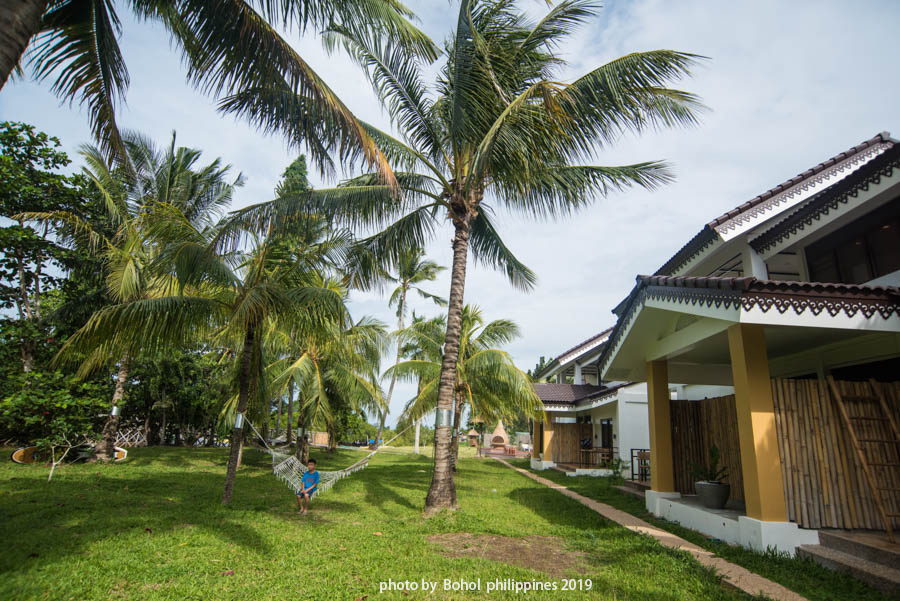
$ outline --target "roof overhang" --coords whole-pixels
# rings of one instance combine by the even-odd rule
[[[601,372],[606,380],[646,381],[646,362],[664,359],[669,362],[669,382],[674,383],[698,383],[728,385],[732,382],[726,329],[737,322],[765,325],[772,356],[784,355],[812,345],[824,345],[863,334],[884,334],[900,341],[900,291],[896,288],[764,281],[753,278],[676,278],[656,276],[639,276],[637,285],[630,295],[601,362]]]

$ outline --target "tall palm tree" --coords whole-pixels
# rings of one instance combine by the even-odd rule
[[[411,290],[416,292],[421,297],[432,301],[439,306],[446,306],[446,300],[423,290],[418,284],[429,281],[434,281],[445,268],[432,261],[424,259],[424,251],[419,248],[410,248],[403,251],[396,266],[396,274],[385,273],[383,277],[389,282],[397,285],[389,299],[389,306],[397,305],[398,333],[404,329],[404,322],[407,311],[407,295]],[[384,405],[385,409],[380,415],[379,429],[376,438],[376,448],[379,444],[396,381],[396,375],[392,375]],[[418,439],[421,422],[416,419],[416,452],[418,452]],[[398,342],[395,364],[399,362],[401,357],[401,346]]]
[[[26,218],[67,225],[88,241],[102,259],[106,273],[107,292],[114,303],[121,304],[172,294],[176,287],[170,275],[157,273],[151,267],[159,255],[164,242],[154,237],[150,231],[161,206],[166,208],[167,213],[202,231],[210,231],[213,222],[230,203],[235,188],[243,184],[241,175],[231,181],[226,180],[230,169],[217,159],[207,165],[199,165],[200,150],[177,146],[174,131],[168,147],[158,150],[151,141],[138,133],[126,132],[124,139],[127,159],[108,163],[99,149],[92,146],[82,146],[81,154],[86,164],[84,172],[104,199],[107,212],[115,230],[112,236],[105,236],[88,221],[71,212],[30,213]],[[66,344],[57,360],[80,363],[81,376],[114,362],[118,363],[115,387],[111,403],[113,409],[104,426],[96,455],[102,459],[113,460],[119,420],[118,408],[127,387],[130,363],[140,350],[140,341],[112,335],[89,349],[76,349]]]
[[[444,219],[451,223],[454,231],[447,327],[440,381],[433,480],[426,500],[426,514],[457,505],[450,463],[453,410],[467,259],[470,249],[476,260],[502,269],[515,286],[528,290],[536,279],[500,239],[492,217],[495,205],[537,219],[561,217],[592,205],[594,199],[634,185],[652,189],[673,179],[665,162],[653,161],[614,167],[581,164],[628,133],[642,133],[645,129],[693,125],[702,106],[696,96],[669,86],[688,75],[699,57],[678,51],[660,50],[632,53],[604,64],[567,83],[557,77],[565,63],[553,50],[597,11],[592,0],[565,0],[534,24],[517,9],[515,0],[460,0],[455,35],[446,43],[445,61],[431,96],[423,82],[423,65],[399,45],[336,26],[328,36],[332,47],[343,44],[365,70],[402,139],[366,126],[392,164],[398,187],[380,184],[376,173],[363,174],[336,187],[245,209],[241,216],[255,228],[290,221],[297,212],[327,212],[335,222],[355,228],[377,228],[382,231],[362,241],[372,255],[397,265],[402,248],[424,245]]]
[[[256,121],[286,107],[299,108],[305,118],[269,128],[282,131],[294,145],[305,140],[319,167],[331,169],[330,152],[359,153],[383,173],[390,174],[385,160],[347,107],[280,34],[279,29],[322,30],[334,24],[389,37],[420,56],[435,57],[433,43],[408,21],[413,13],[397,0],[303,0],[210,2],[206,0],[131,0],[125,4],[136,20],[162,24],[187,66],[187,79],[196,87],[223,101],[222,110],[241,113]],[[5,0],[0,6],[0,89],[30,47],[29,62],[36,79],[51,79],[53,92],[63,100],[87,105],[92,131],[106,157],[125,151],[116,119],[116,106],[125,96],[131,78],[119,45],[121,23],[112,0]]]
[[[456,372],[457,381],[454,387],[453,430],[451,449],[451,467],[455,466],[458,450],[459,431],[463,411],[468,407],[472,413],[488,421],[495,421],[522,412],[529,416],[536,416],[544,410],[526,374],[516,366],[509,355],[499,348],[520,335],[517,325],[513,321],[502,319],[485,323],[482,311],[477,307],[466,305],[462,312],[460,343]],[[439,350],[444,338],[444,332],[435,321],[422,321],[412,324],[402,335],[421,352],[421,358],[400,362],[391,370],[393,375],[407,379],[415,379],[420,382],[418,395],[410,401],[405,410],[404,418],[417,419],[438,407],[438,395],[443,358]]]

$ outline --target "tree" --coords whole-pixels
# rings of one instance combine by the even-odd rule
[[[0,124],[0,214],[14,221],[11,225],[0,228],[0,242],[4,251],[0,261],[0,309],[15,309],[17,319],[4,318],[4,330],[14,330],[19,339],[22,371],[29,372],[34,368],[36,347],[46,328],[44,302],[48,291],[60,283],[60,279],[54,272],[65,267],[66,249],[49,236],[48,226],[31,228],[22,213],[38,211],[73,210],[80,202],[79,192],[71,179],[56,171],[70,163],[68,156],[59,149],[60,141],[24,123],[4,122]]]
[[[389,299],[389,306],[397,306],[398,325],[397,329],[398,333],[404,329],[404,319],[407,312],[407,296],[410,290],[417,292],[422,298],[428,299],[440,306],[446,306],[446,301],[438,296],[428,293],[416,285],[428,281],[434,281],[439,273],[446,269],[431,261],[423,259],[424,251],[419,248],[410,248],[404,250],[400,255],[395,275],[387,273],[383,276],[386,280],[397,285]],[[396,381],[396,375],[392,374],[383,412],[379,415],[379,429],[376,438],[376,448],[379,443]],[[401,357],[401,346],[398,342],[395,364],[399,362]],[[416,433],[420,430],[420,420],[416,420]],[[414,451],[418,454],[418,437]]]
[[[434,44],[408,21],[413,14],[396,0],[286,0],[258,4],[240,0],[221,4],[204,0],[133,0],[128,4],[138,21],[150,21],[163,25],[187,66],[187,79],[196,87],[221,100],[221,111],[243,114],[261,124],[274,111],[293,106],[304,115],[283,127],[271,126],[266,129],[284,131],[293,144],[305,140],[322,172],[332,168],[329,152],[358,153],[387,176],[391,173],[372,141],[346,106],[279,33],[279,27],[322,30],[334,24],[388,36],[420,55],[435,58]],[[116,121],[116,107],[125,96],[131,79],[119,43],[121,24],[114,3],[102,0],[11,0],[0,5],[0,89],[30,47],[28,63],[37,80],[53,80],[52,91],[62,100],[86,105],[93,134],[106,158],[125,157],[126,147]]]
[[[480,308],[467,305],[462,312],[460,344],[456,369],[457,382],[454,387],[453,428],[451,451],[451,470],[455,467],[458,451],[458,436],[463,412],[466,407],[483,420],[491,422],[511,417],[522,411],[531,418],[542,413],[544,407],[536,394],[527,375],[516,367],[510,356],[499,348],[519,336],[518,327],[512,321],[500,319],[486,323]],[[407,419],[416,419],[437,408],[443,357],[440,350],[444,335],[440,320],[414,322],[402,336],[418,349],[421,358],[400,362],[392,370],[393,374],[406,379],[416,379],[419,383],[419,393],[406,407],[404,415]]]
[[[81,154],[87,165],[84,171],[104,200],[109,219],[115,228],[111,235],[95,228],[93,224],[74,212],[62,210],[24,213],[23,218],[60,227],[69,227],[102,257],[108,296],[119,305],[128,305],[146,299],[170,295],[176,285],[171,274],[157,272],[154,267],[166,242],[155,236],[152,230],[165,220],[180,220],[208,232],[216,217],[230,202],[234,189],[243,183],[240,176],[230,183],[226,179],[229,169],[217,159],[205,166],[199,166],[200,151],[177,146],[174,132],[166,150],[160,151],[149,140],[137,133],[128,133],[124,138],[127,151],[127,160],[107,163],[99,148],[83,145]],[[139,337],[130,338],[112,328],[102,337],[92,330],[93,316],[70,340],[90,339],[92,344],[66,344],[60,353],[60,361],[81,363],[79,373],[83,376],[112,362],[117,362],[116,384],[111,403],[111,412],[106,422],[97,450],[98,458],[112,460],[120,416],[120,407],[129,379],[130,364],[141,351],[143,342]]]
[[[510,0],[461,0],[455,34],[447,43],[434,97],[428,96],[421,64],[399,45],[337,26],[327,38],[333,48],[343,44],[364,68],[380,100],[401,135],[402,140],[365,125],[392,164],[397,186],[380,183],[378,173],[360,174],[335,188],[312,191],[301,197],[278,200],[242,211],[245,221],[259,228],[290,222],[297,213],[322,212],[337,224],[382,230],[361,242],[372,255],[396,266],[403,248],[424,246],[444,219],[451,223],[454,231],[448,316],[438,398],[434,473],[425,506],[426,514],[457,505],[451,467],[451,432],[468,255],[504,271],[515,287],[528,290],[536,279],[501,240],[493,222],[493,206],[539,219],[563,217],[591,205],[596,198],[634,185],[652,189],[673,179],[666,163],[653,161],[615,167],[579,164],[617,141],[625,133],[640,133],[650,128],[694,125],[702,105],[694,95],[669,87],[671,83],[687,76],[699,57],[666,49],[633,53],[607,63],[566,84],[555,77],[566,62],[552,51],[595,12],[596,4],[589,0],[569,0],[558,4],[536,23],[530,22]]]

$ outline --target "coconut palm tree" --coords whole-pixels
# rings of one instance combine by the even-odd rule
[[[202,231],[209,231],[213,222],[230,203],[235,188],[243,184],[241,175],[229,182],[227,178],[230,168],[217,159],[207,165],[199,165],[200,150],[177,146],[174,131],[168,147],[158,150],[151,141],[138,133],[126,132],[123,138],[127,155],[125,160],[107,163],[98,147],[83,146],[80,152],[86,164],[84,172],[102,196],[110,219],[115,229],[112,236],[105,236],[88,221],[71,212],[29,213],[26,218],[72,227],[77,235],[87,240],[103,260],[108,295],[114,303],[121,304],[173,293],[175,284],[170,275],[155,273],[151,266],[159,255],[163,241],[154,238],[150,231],[160,207],[167,206],[167,212]],[[111,403],[113,409],[104,426],[97,452],[99,459],[114,459],[114,445],[118,430],[118,408],[127,387],[130,363],[140,350],[140,341],[114,336],[84,351],[65,345],[57,359],[62,362],[78,362],[81,376],[114,362],[118,363],[115,387]]]
[[[282,130],[294,145],[305,140],[319,167],[331,169],[330,151],[359,153],[384,173],[388,166],[350,111],[280,33],[279,29],[322,30],[334,24],[387,37],[423,56],[435,57],[433,43],[408,21],[414,15],[397,0],[305,0],[210,2],[206,0],[131,0],[125,4],[137,21],[162,24],[187,66],[187,79],[196,87],[223,101],[230,111],[244,113],[253,120],[288,105],[302,108],[304,118],[274,129]],[[92,131],[106,158],[125,150],[116,119],[116,107],[126,94],[130,77],[119,43],[122,23],[111,0],[5,0],[0,7],[0,89],[30,48],[28,62],[38,80],[52,80],[52,91],[62,100],[87,106]],[[243,93],[240,102],[232,96],[237,92]]]
[[[462,312],[460,343],[456,371],[457,382],[454,388],[453,433],[451,448],[451,468],[455,466],[458,450],[458,435],[463,411],[468,407],[472,413],[488,421],[496,421],[522,412],[529,416],[539,415],[544,409],[534,391],[528,376],[514,364],[510,356],[499,348],[520,335],[517,325],[513,321],[502,319],[485,323],[482,311],[477,307],[466,305]],[[402,335],[420,351],[422,358],[400,362],[390,370],[392,374],[407,380],[414,379],[420,382],[418,395],[408,403],[403,416],[409,419],[417,419],[438,407],[438,396],[443,358],[439,350],[444,340],[444,331],[433,321],[422,321],[412,324]]]
[[[384,273],[383,278],[396,286],[389,299],[389,306],[397,306],[398,332],[404,330],[404,320],[408,309],[407,296],[411,290],[416,292],[421,297],[432,301],[439,306],[446,306],[446,300],[440,297],[427,292],[417,285],[429,281],[434,281],[445,268],[432,261],[424,259],[424,251],[419,248],[410,248],[403,251],[396,266],[396,274]],[[379,443],[395,385],[397,376],[392,375],[384,405],[385,409],[380,415],[379,427],[376,439],[376,448]],[[416,452],[418,452],[418,439],[420,428],[420,420],[416,420]],[[395,363],[399,362],[401,357],[401,345],[398,343]]]
[[[451,280],[436,429],[435,469],[426,502],[426,513],[457,506],[450,464],[450,435],[468,252],[478,261],[502,269],[515,286],[528,290],[536,279],[500,239],[493,220],[494,207],[540,219],[561,217],[590,206],[595,199],[630,186],[654,188],[673,179],[665,162],[653,161],[613,167],[581,164],[620,139],[623,134],[695,124],[702,106],[694,95],[669,87],[689,74],[699,57],[678,51],[660,50],[632,53],[595,68],[570,82],[562,81],[558,74],[567,63],[553,50],[597,11],[591,0],[567,0],[556,5],[535,24],[519,11],[514,0],[460,0],[455,35],[447,41],[444,63],[431,96],[423,82],[423,65],[396,43],[372,38],[337,26],[328,35],[331,46],[344,45],[365,70],[401,138],[394,137],[367,124],[366,128],[391,162],[398,186],[380,184],[376,173],[363,174],[340,185],[246,209],[241,215],[248,224],[259,228],[290,221],[297,212],[324,211],[338,224],[381,230],[362,242],[371,254],[396,266],[403,248],[424,246],[445,219],[453,226]]]

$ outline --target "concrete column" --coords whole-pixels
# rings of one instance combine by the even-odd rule
[[[787,521],[786,507],[777,437],[775,425],[774,407],[763,325],[756,324],[736,324],[728,328],[728,337],[734,383],[746,509],[747,516],[762,521]]]
[[[573,384],[578,385],[583,384],[582,366],[576,362],[574,365],[574,377]]]
[[[647,362],[648,409],[650,432],[651,482],[651,490],[659,492],[675,492],[671,430],[670,399],[668,384],[667,362],[663,360]]]
[[[537,460],[540,456],[540,444],[541,440],[540,433],[541,423],[539,419],[535,418],[533,421],[532,434],[532,448],[531,457]]]
[[[543,433],[542,440],[543,452],[542,461],[546,462],[550,462],[554,461],[552,450],[552,442],[554,431],[550,416],[547,415],[543,424]]]
[[[746,277],[754,277],[763,280],[768,279],[768,273],[766,264],[760,255],[746,242],[741,251],[743,274]]]

